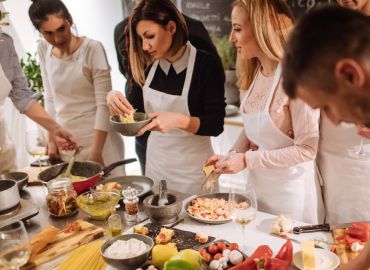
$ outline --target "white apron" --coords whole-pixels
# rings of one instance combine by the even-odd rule
[[[201,193],[201,184],[205,177],[202,169],[204,161],[213,154],[210,137],[195,135],[186,131],[178,129],[175,129],[165,133],[154,131],[150,133],[147,145],[147,153],[145,175],[151,178],[155,181],[157,186],[158,182],[163,179],[167,181],[169,189],[176,190],[190,194],[197,194]],[[185,80],[181,96],[167,94],[150,88],[150,86],[159,63],[159,61],[154,62],[149,73],[143,88],[143,94],[145,110],[148,113],[164,111],[181,113],[190,116],[188,104],[188,95],[195,63],[196,49],[189,42],[186,46],[190,46],[190,53],[187,67]]]
[[[258,210],[276,215],[285,214],[297,220],[315,224],[319,222],[323,221],[323,208],[319,184],[315,182],[315,177],[314,161],[309,161],[298,165],[284,168],[261,168],[250,170],[248,179],[256,191],[258,204]],[[281,66],[278,65],[266,105],[263,111],[258,113],[246,114],[243,109],[245,103],[253,88],[254,80],[248,93],[244,98],[240,107],[246,135],[251,141],[258,145],[260,150],[271,150],[288,147],[294,145],[294,140],[285,134],[275,126],[270,116],[269,110],[273,97],[281,76]]]
[[[336,127],[323,113],[321,119],[321,129],[319,151],[317,159],[317,164],[319,171],[319,175],[323,184],[324,198],[326,209],[326,222],[333,223],[345,223],[355,221],[370,221],[370,156],[365,159],[355,159],[348,154],[348,149],[356,147],[359,147],[361,137],[356,134],[356,126],[349,124],[342,124]],[[364,139],[364,145],[365,149],[370,147],[370,140]]]
[[[47,79],[51,88],[56,112],[56,121],[71,133],[74,137],[78,145],[84,146],[82,150],[76,160],[87,160],[89,154],[91,150],[93,141],[95,120],[96,109],[86,109],[83,103],[90,102],[95,102],[94,86],[83,73],[83,68],[82,57],[77,57],[77,54],[84,49],[88,42],[88,38],[85,38],[79,49],[71,56],[74,61],[61,59],[51,56],[52,46],[48,45],[47,56],[45,60],[46,69],[48,73]],[[102,153],[105,166],[123,159],[123,141],[119,134],[109,129]],[[69,160],[72,153],[71,151],[60,151],[63,160]],[[120,167],[115,170],[115,175],[122,175],[124,172],[124,167]],[[61,81],[59,74],[67,74],[68,80]],[[75,98],[72,102],[70,97]]]
[[[0,172],[7,170],[15,169],[16,167],[15,163],[16,153],[15,147],[11,140],[9,135],[4,117],[4,104],[5,100],[8,96],[12,88],[11,84],[7,78],[0,64],[0,145],[1,149],[0,154]]]

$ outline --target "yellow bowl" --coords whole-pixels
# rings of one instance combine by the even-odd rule
[[[94,220],[106,220],[111,214],[118,202],[119,202],[120,196],[117,192],[90,192],[90,191],[82,194],[77,197],[77,203],[78,207]]]

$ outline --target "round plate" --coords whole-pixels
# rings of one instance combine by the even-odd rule
[[[236,106],[231,104],[227,104],[225,108],[225,111],[226,117],[234,116],[234,115],[238,114],[239,110],[239,107]]]
[[[332,252],[328,250],[315,248],[316,258],[316,267],[312,270],[332,270],[336,269],[339,265],[340,262],[338,256]],[[294,253],[293,260],[293,262],[295,266],[299,269],[304,270],[301,251]]]
[[[231,221],[231,219],[221,220],[211,220],[203,218],[201,218],[193,216],[187,211],[189,205],[190,206],[192,203],[192,201],[198,198],[217,198],[221,199],[222,198],[228,201],[229,195],[228,193],[213,193],[215,194],[201,195],[199,196],[186,203],[185,208],[187,215],[191,218],[199,222],[210,224],[221,224],[226,223]]]
[[[147,177],[143,176],[138,176],[134,175],[136,176],[123,176],[107,179],[100,181],[98,181],[97,185],[112,182],[116,182],[120,184],[125,188],[125,187],[130,186],[135,189],[139,192],[138,196],[140,197],[151,191],[152,188],[154,184],[153,180]]]

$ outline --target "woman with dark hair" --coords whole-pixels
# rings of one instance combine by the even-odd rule
[[[151,130],[148,141],[145,175],[157,181],[164,179],[168,180],[170,189],[178,189],[191,194],[197,194],[201,192],[201,185],[204,178],[202,167],[204,160],[213,153],[209,136],[218,136],[223,130],[223,120],[225,115],[224,88],[224,72],[221,64],[215,56],[195,48],[188,40],[187,27],[183,16],[170,0],[143,0],[137,6],[131,15],[130,28],[130,64],[134,80],[142,87],[142,94],[145,111],[152,118],[152,122],[145,126],[137,135],[142,135],[146,130]],[[124,113],[132,113],[132,106],[124,99],[124,111],[120,110],[115,105],[116,99],[108,103],[112,110]]]
[[[34,0],[29,9],[29,15],[33,24],[45,39],[39,45],[38,49],[45,92],[45,108],[63,126],[72,132],[78,144],[84,147],[78,159],[95,161],[102,164],[114,162],[123,158],[123,141],[119,134],[110,130],[109,121],[109,112],[106,102],[106,95],[111,89],[110,69],[104,49],[101,43],[86,37],[81,37],[73,34],[71,30],[73,19],[63,2],[59,0]],[[64,160],[67,154],[58,150],[53,140],[49,137],[48,151],[51,156],[61,155]]]

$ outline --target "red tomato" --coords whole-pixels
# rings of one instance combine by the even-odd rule
[[[198,252],[199,252],[199,254],[203,257],[204,254],[208,254],[208,252],[205,248],[201,248]]]
[[[214,245],[210,245],[208,248],[208,252],[211,254],[214,254],[218,252],[219,251],[217,245],[213,244]]]
[[[220,252],[221,250],[221,252],[226,248],[226,244],[223,242],[219,242],[218,241],[217,246]]]
[[[211,262],[212,258],[210,254],[208,253],[204,253],[202,256],[202,257],[205,262],[205,263],[209,264]]]
[[[368,240],[369,236],[369,231],[363,229],[352,227],[348,229],[347,233],[350,237],[358,239],[364,242],[366,242]]]
[[[237,250],[239,248],[237,243],[231,243],[230,246],[230,250]]]
[[[221,253],[217,253],[213,256],[213,260],[219,260],[222,256],[222,254]]]
[[[352,222],[352,227],[355,228],[361,229],[369,231],[370,229],[370,224],[368,223],[358,222],[354,222],[353,224]]]

